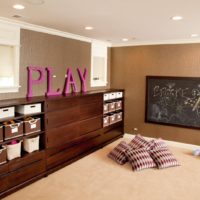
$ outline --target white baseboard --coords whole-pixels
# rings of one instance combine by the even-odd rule
[[[170,146],[178,147],[187,149],[191,150],[200,149],[200,146],[191,144],[189,144],[178,142],[166,140],[164,141]],[[133,139],[135,135],[127,133],[125,133],[124,136],[125,139]],[[156,138],[146,137],[144,135],[144,138],[148,140],[154,139]]]

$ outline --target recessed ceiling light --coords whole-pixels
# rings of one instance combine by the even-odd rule
[[[14,7],[13,8],[18,10],[22,10],[26,7],[21,4],[16,4],[12,6]]]
[[[174,16],[170,18],[175,21],[179,21],[183,19],[183,17],[178,15]]]
[[[27,3],[34,5],[41,5],[45,3],[45,1],[43,0],[26,0]]]
[[[87,26],[86,25],[85,30],[93,30],[93,27],[89,26]]]
[[[127,38],[123,38],[122,40],[123,42],[127,42],[129,40]]]
[[[199,35],[195,33],[190,35],[192,36],[190,37],[194,37],[192,38],[197,37],[199,36]]]

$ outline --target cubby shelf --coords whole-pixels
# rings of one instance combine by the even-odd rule
[[[17,137],[11,139],[5,140],[2,142],[0,142],[0,145],[5,145],[9,143],[14,140],[23,140],[23,139],[32,137],[43,134],[44,133],[46,132],[44,131],[39,131],[41,132],[30,133],[30,134]]]
[[[40,113],[28,114],[27,115],[16,113],[16,115],[12,117],[0,119],[0,123],[5,121],[14,120],[18,120],[28,117],[32,117],[36,116],[43,115],[46,113],[44,112],[38,112]]]
[[[116,101],[122,100],[124,99],[120,97],[120,98],[111,99],[107,100],[104,100],[104,103],[107,103],[113,101],[111,102]]]
[[[53,97],[36,97],[29,99],[25,98],[0,101],[0,108],[4,108],[12,106],[16,107],[16,106],[41,103],[41,112],[32,114],[17,114],[16,112],[14,117],[0,119],[0,124],[5,121],[14,120],[23,120],[28,117],[36,117],[40,118],[41,131],[17,137],[0,142],[1,146],[8,144],[13,140],[24,140],[23,145],[21,148],[21,157],[9,161],[5,164],[0,165],[0,198],[1,198],[31,183],[36,180],[53,172],[71,163],[117,139],[123,136],[124,130],[124,89],[109,89],[111,90],[89,91],[91,92],[71,94],[65,96]],[[104,116],[103,112],[105,103],[115,102],[120,101],[122,102],[122,107],[112,112],[118,115],[121,113],[120,121],[116,121],[108,126],[104,127],[102,121]],[[35,137],[39,135],[40,136],[39,143],[39,150],[31,153],[27,153],[23,150],[26,138]],[[121,93],[121,97],[104,101],[104,95],[111,93]],[[5,126],[3,129],[3,135],[5,139]],[[23,132],[29,130],[24,126]],[[27,123],[22,124],[27,126]]]

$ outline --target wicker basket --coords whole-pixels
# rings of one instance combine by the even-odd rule
[[[17,121],[13,124],[4,125],[4,132],[5,140],[6,140],[18,137],[23,135],[23,122],[21,121]]]
[[[26,135],[36,132],[40,132],[41,130],[41,122],[40,118],[34,118],[36,119],[29,120],[25,120],[24,123],[24,134]]]

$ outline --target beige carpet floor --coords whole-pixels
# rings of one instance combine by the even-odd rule
[[[169,147],[181,164],[181,166],[177,167],[159,170],[157,169],[149,169],[138,172],[133,172],[130,165],[128,163],[123,166],[118,165],[107,157],[107,154],[121,139],[117,141],[62,169],[32,184],[3,199],[6,200],[200,200],[200,157],[192,157],[190,150],[172,147]]]

